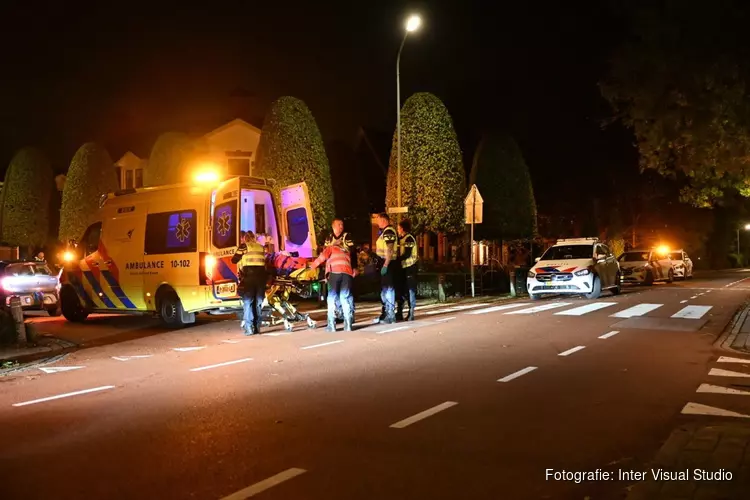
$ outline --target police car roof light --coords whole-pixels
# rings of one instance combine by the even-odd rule
[[[599,242],[599,238],[595,237],[589,237],[587,238],[566,238],[557,240],[556,244],[567,243],[595,243]]]

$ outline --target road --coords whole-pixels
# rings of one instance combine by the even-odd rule
[[[712,368],[750,373],[748,365],[716,362],[721,354],[712,344],[750,293],[750,273],[716,272],[684,282],[627,289],[618,297],[605,294],[598,300],[555,297],[533,302],[521,300],[470,304],[461,309],[439,306],[420,311],[417,322],[375,327],[362,320],[355,332],[326,333],[322,330],[277,331],[258,337],[242,337],[236,321],[207,322],[185,330],[146,335],[126,330],[121,341],[78,351],[55,363],[0,378],[0,486],[3,499],[157,498],[162,499],[366,499],[407,498],[456,499],[621,498],[629,482],[616,480],[583,482],[546,480],[546,471],[641,470],[676,424],[705,416],[680,414],[684,408],[706,410],[701,404],[750,415],[750,402],[720,394],[695,392],[701,384],[728,386],[734,378],[707,375]],[[115,328],[134,320],[104,317],[82,327],[60,324],[59,328]]]

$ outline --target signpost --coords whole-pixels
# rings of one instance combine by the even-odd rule
[[[392,214],[403,214],[408,213],[408,206],[403,206],[405,207],[391,207],[387,208],[387,213]]]
[[[472,297],[475,297],[474,257],[474,224],[482,223],[482,214],[483,200],[478,190],[477,186],[473,183],[465,200],[465,215],[466,223],[471,225],[471,238],[470,242],[471,264],[471,283]]]

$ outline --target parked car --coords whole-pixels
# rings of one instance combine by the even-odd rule
[[[688,255],[683,249],[670,251],[669,256],[673,265],[675,279],[691,279],[693,276],[693,262]]]
[[[60,284],[59,275],[53,273],[45,263],[28,261],[0,261],[0,297],[2,306],[8,309],[12,297],[16,296],[20,298],[22,309],[27,310],[45,310],[52,316],[59,316],[59,296]]]
[[[590,299],[598,298],[603,290],[609,290],[615,295],[620,293],[620,268],[617,260],[608,247],[595,238],[578,238],[574,239],[560,239],[539,258],[536,265],[527,273],[527,289],[532,299],[538,299],[544,294],[581,294]]]
[[[658,281],[664,281],[671,283],[674,278],[674,271],[672,263],[667,252],[662,253],[657,250],[632,250],[622,254],[618,258],[622,272],[622,283],[643,284],[649,286]]]

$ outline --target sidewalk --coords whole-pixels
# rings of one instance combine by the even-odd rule
[[[750,321],[748,321],[748,316],[750,312],[750,304],[746,303],[745,305],[736,315],[730,332],[725,339],[721,343],[721,347],[728,350],[733,350],[748,353],[750,353]]]
[[[34,345],[30,344],[24,347],[10,346],[0,347],[0,370],[12,367],[13,364],[29,362],[61,354],[72,350],[77,347],[74,343],[47,335],[40,335]]]
[[[696,422],[682,425],[674,430],[649,466],[646,480],[635,485],[626,500],[675,500],[679,499],[702,500],[738,500],[750,498],[750,425],[746,422],[736,422],[717,421],[712,423],[700,423]],[[650,469],[674,472],[687,472],[687,480],[656,481],[653,476]],[[723,470],[723,480],[709,480],[695,481],[694,476],[696,469],[705,471],[708,475]]]

